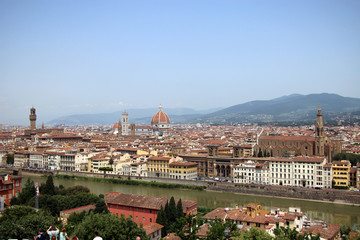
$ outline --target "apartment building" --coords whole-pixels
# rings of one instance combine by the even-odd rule
[[[197,163],[189,162],[173,162],[169,164],[169,177],[173,179],[185,179],[189,180],[197,178]]]
[[[326,158],[322,157],[308,157],[304,157],[284,158],[276,158],[270,159],[269,164],[269,185],[292,186],[302,187],[317,188],[325,188],[325,173],[328,173],[328,169],[326,172],[323,169],[326,162]]]
[[[334,184],[334,186],[346,187],[350,185],[350,173],[351,165],[350,161],[346,160],[343,160],[339,161],[333,161],[332,164],[332,172]]]
[[[148,161],[148,177],[154,177],[169,178],[169,164],[171,160],[171,157],[149,157],[147,163]]]
[[[263,164],[254,162],[255,161],[248,160],[250,161],[245,162],[234,167],[233,172],[233,177],[234,183],[255,184],[268,184],[269,182],[268,173],[269,175],[269,163],[267,162]]]

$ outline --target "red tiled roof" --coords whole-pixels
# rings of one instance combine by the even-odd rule
[[[157,223],[151,223],[143,227],[146,232],[146,235],[149,235],[163,228],[164,226],[161,225]]]
[[[65,210],[61,211],[64,213],[80,212],[87,210],[91,208],[95,207],[95,204],[90,204],[92,205],[88,205],[76,208]]]
[[[108,204],[116,204],[128,206],[145,208],[150,209],[160,210],[162,205],[164,207],[167,201],[168,203],[169,199],[143,195],[128,194],[115,192],[111,192],[105,195],[105,202]],[[182,200],[182,202],[184,213],[186,212],[186,209],[198,203],[196,201],[186,200]],[[177,203],[177,200],[174,201]]]

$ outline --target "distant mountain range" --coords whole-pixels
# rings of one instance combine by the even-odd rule
[[[194,119],[194,122],[230,123],[231,122],[256,122],[279,121],[304,121],[315,120],[319,104],[320,104],[324,117],[337,116],[343,113],[350,113],[360,110],[360,98],[354,98],[344,97],[334,94],[323,93],[321,94],[314,94],[306,95],[294,94],[277,98],[271,100],[253,101],[242,104],[235,105],[200,117],[201,118]]]
[[[312,94],[308,95],[294,94],[277,98],[270,100],[258,100],[236,105],[223,109],[212,109],[200,111],[187,108],[175,108],[163,109],[169,116],[172,123],[231,123],[281,121],[311,121],[315,119],[319,104],[320,105],[325,118],[332,118],[340,116],[345,113],[360,112],[360,98],[354,98],[344,97],[334,94],[323,93],[321,94]],[[66,125],[96,125],[113,124],[121,119],[121,111],[117,112],[100,114],[82,114],[60,117],[47,123],[53,125],[62,123]],[[152,108],[150,109],[130,109],[126,111],[129,113],[129,121],[136,124],[150,124],[151,118],[159,109]]]

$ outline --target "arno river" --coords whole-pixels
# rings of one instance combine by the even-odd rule
[[[77,185],[81,185],[89,188],[92,193],[99,194],[105,194],[113,191],[118,192],[169,198],[172,196],[186,200],[193,200],[198,202],[198,206],[202,206],[210,208],[225,207],[246,206],[248,203],[253,202],[261,204],[264,209],[270,210],[271,207],[277,207],[285,210],[287,208],[291,206],[301,207],[302,210],[308,218],[325,220],[326,222],[340,224],[345,224],[350,226],[354,224],[360,224],[360,206],[355,206],[326,203],[309,201],[257,196],[228,193],[189,190],[169,189],[146,186],[135,186],[119,184],[114,184],[102,182],[96,182],[81,180],[74,180],[58,179],[54,178],[54,184],[69,187]],[[38,176],[24,176],[23,183],[29,178],[40,183],[45,182],[46,178]]]

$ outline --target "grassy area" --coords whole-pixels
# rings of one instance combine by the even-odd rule
[[[151,186],[155,187],[168,188],[188,189],[199,190],[203,190],[207,188],[204,186],[197,186],[178,184],[173,184],[157,182],[152,182],[140,181],[125,179],[116,179],[102,178],[88,177],[82,176],[68,175],[59,174],[55,175],[56,178],[69,179],[79,179],[92,181],[99,182],[106,182],[118,184],[135,185]]]

